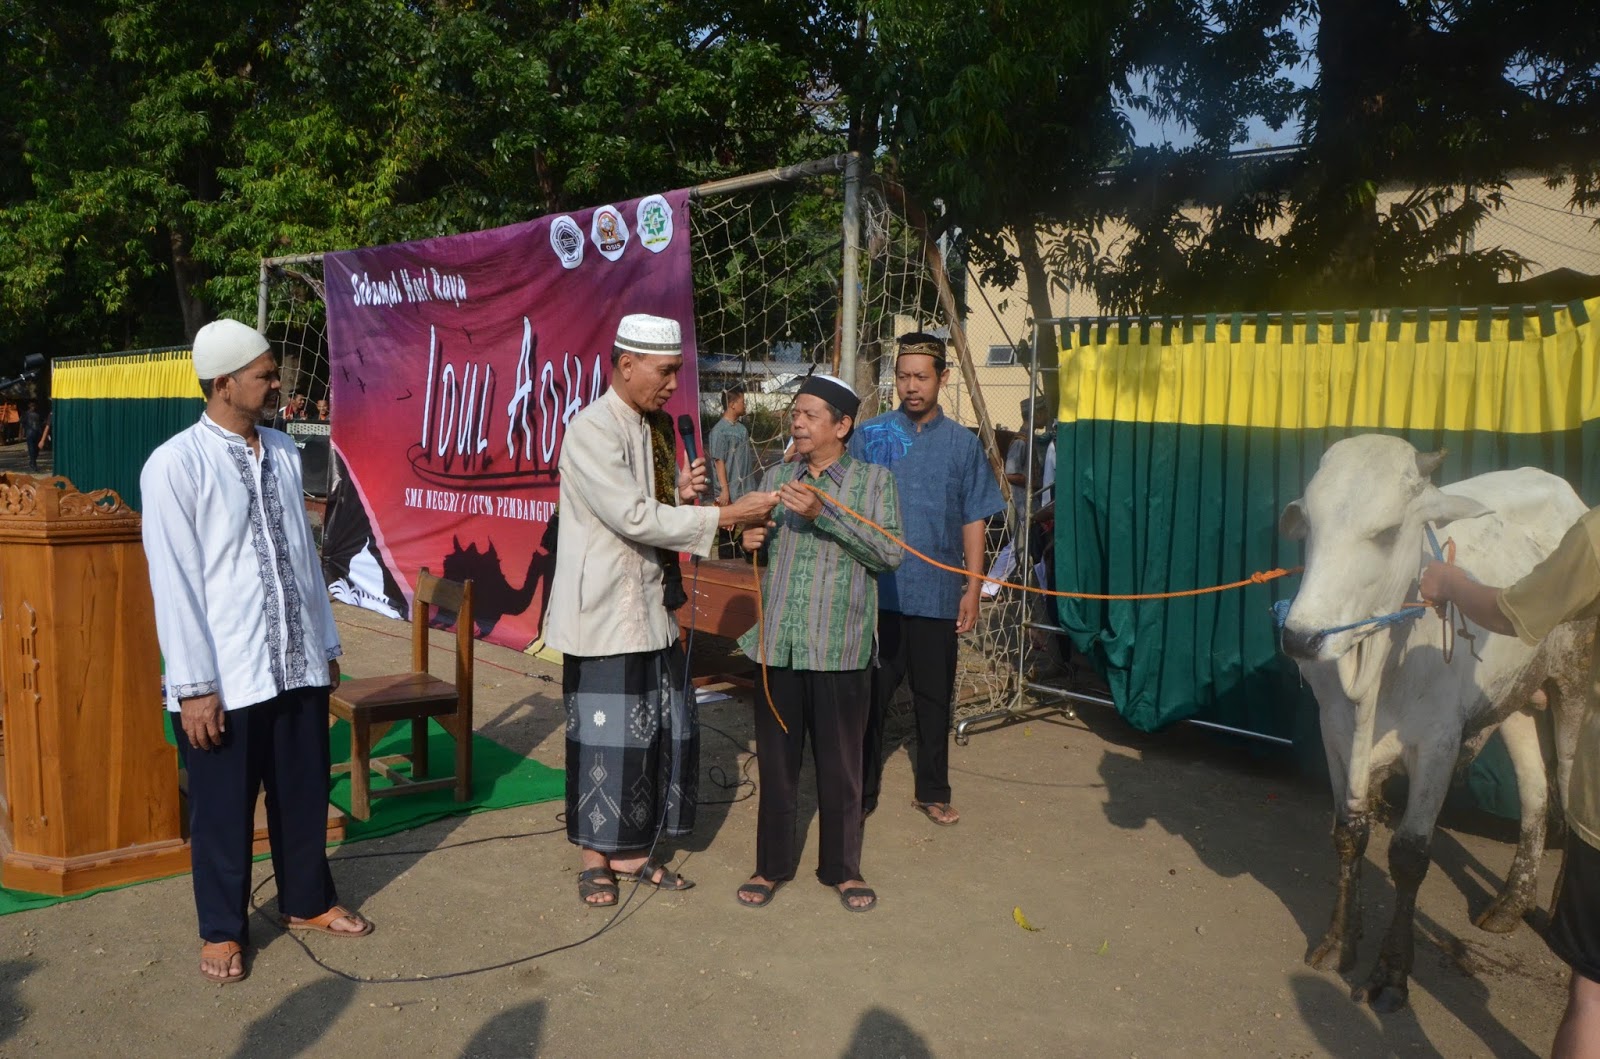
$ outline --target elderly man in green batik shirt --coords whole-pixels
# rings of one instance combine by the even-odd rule
[[[737,893],[744,906],[759,909],[772,901],[777,888],[794,877],[800,857],[795,838],[799,779],[806,733],[810,733],[816,770],[820,836],[818,881],[837,890],[847,911],[864,912],[874,908],[878,896],[864,883],[860,866],[863,833],[862,790],[865,732],[870,708],[870,666],[874,663],[878,575],[899,566],[901,545],[840,509],[840,504],[862,514],[898,538],[901,533],[899,498],[891,471],[850,457],[844,449],[860,405],[858,395],[839,379],[819,374],[803,383],[793,408],[791,433],[798,458],[767,471],[759,489],[779,494],[773,522],[746,530],[742,540],[747,551],[770,545],[761,587],[765,603],[763,624],[740,639],[745,653],[768,668],[772,705],[757,691],[755,724],[760,776],[756,871]]]

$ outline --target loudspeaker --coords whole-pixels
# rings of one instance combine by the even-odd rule
[[[326,435],[311,435],[303,438],[301,451],[303,486],[305,492],[318,498],[326,498],[329,489],[330,473],[330,438]]]

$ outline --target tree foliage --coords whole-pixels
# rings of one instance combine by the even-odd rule
[[[0,121],[0,357],[45,340],[56,354],[178,342],[216,312],[252,314],[259,257],[411,239],[508,223],[556,210],[786,162],[806,138],[806,117],[796,105],[810,71],[768,41],[715,29],[717,10],[698,3],[637,0],[471,3],[344,0],[287,7],[234,0],[69,0],[54,6],[3,0],[4,87],[16,104]]]
[[[480,229],[568,208],[855,148],[901,182],[944,226],[962,228],[985,275],[1005,285],[1024,279],[1034,316],[1047,314],[1052,283],[1093,287],[1103,305],[1124,311],[1380,304],[1461,296],[1518,273],[1520,259],[1467,238],[1522,168],[1568,183],[1574,204],[1599,203],[1600,22],[1550,0],[864,0],[317,0],[287,6],[237,0],[0,0],[0,334],[0,372],[28,349],[58,354],[179,342],[215,312],[251,314],[258,258]],[[1229,154],[1257,122],[1300,131],[1304,149],[1243,162]],[[1180,124],[1193,138],[1182,146],[1134,147],[1129,114]],[[799,214],[819,218],[835,207],[796,196]]]
[[[1527,261],[1497,246],[1474,246],[1469,237],[1485,217],[1501,206],[1512,175],[1531,172],[1572,187],[1574,206],[1594,201],[1596,137],[1600,132],[1600,27],[1565,6],[1495,0],[1265,0],[1192,7],[1173,0],[1172,36],[1132,65],[1144,90],[1129,97],[1134,106],[1192,129],[1192,145],[1133,150],[1096,183],[1081,186],[1059,220],[1079,237],[1056,243],[1051,261],[1057,273],[1093,287],[1103,305],[1120,312],[1329,307],[1493,300],[1497,282],[1518,278]],[[1300,149],[1255,160],[1231,156],[1252,116],[1299,131]],[[1301,87],[1283,74],[1297,67],[1316,71],[1313,83]],[[1112,246],[1100,238],[1116,229],[1128,232]]]

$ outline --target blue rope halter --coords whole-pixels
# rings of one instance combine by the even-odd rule
[[[1335,627],[1319,630],[1319,635],[1326,636],[1346,631],[1369,627],[1380,628],[1412,621],[1427,613],[1429,608],[1422,606],[1410,606],[1398,611]],[[1277,632],[1281,635],[1286,625],[1288,615],[1293,601],[1286,599],[1274,602],[1271,607]],[[1425,523],[1424,527],[1428,544],[1433,553],[1435,561],[1444,561],[1444,554],[1431,525]]]

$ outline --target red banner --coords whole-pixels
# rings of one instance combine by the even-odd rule
[[[621,316],[646,312],[678,320],[683,328],[685,368],[668,412],[698,417],[686,190],[486,231],[326,255],[324,262],[329,331],[332,443],[336,459],[324,541],[325,565],[335,597],[398,616],[406,613],[419,568],[454,580],[473,579],[478,635],[518,650],[537,640],[554,556],[548,526],[558,500],[557,464],[566,423],[608,386],[612,343]]]

